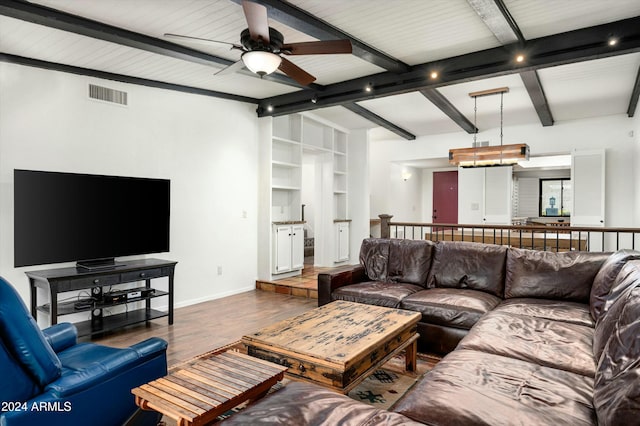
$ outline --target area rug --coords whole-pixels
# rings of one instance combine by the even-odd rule
[[[383,409],[388,409],[404,395],[415,383],[421,377],[436,365],[440,358],[425,354],[418,353],[416,372],[405,371],[405,361],[404,352],[393,357],[379,369],[365,379],[348,394],[349,398]],[[210,351],[193,358],[176,364],[169,368],[169,373],[196,361],[228,350],[244,352],[242,344],[238,341]],[[219,417],[219,420],[229,417],[246,406],[246,404],[242,404]],[[277,391],[288,383],[290,379],[286,378],[271,388],[270,393]],[[177,422],[163,415],[160,425],[175,426]]]
[[[403,353],[395,356],[386,363],[379,369],[365,379],[348,394],[349,398],[366,403],[381,409],[388,409],[407,392],[420,377],[433,368],[440,358],[423,354],[418,354],[417,359],[417,367],[415,372],[411,372],[405,371],[405,358]]]

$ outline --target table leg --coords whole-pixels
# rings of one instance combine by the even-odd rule
[[[54,325],[58,323],[58,317],[57,310],[58,306],[57,295],[57,284],[56,286],[50,285],[50,325]]]
[[[35,285],[33,278],[29,278],[30,286],[30,290],[31,310],[31,314],[33,318],[37,321],[37,289]]]
[[[415,340],[405,348],[405,355],[406,371],[412,371],[410,372],[416,371],[417,361],[417,340]]]

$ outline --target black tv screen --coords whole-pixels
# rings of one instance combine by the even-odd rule
[[[15,267],[74,261],[90,261],[100,259],[112,259],[120,256],[137,255],[169,251],[170,204],[170,181],[165,179],[155,179],[23,170],[15,169],[14,174],[14,261]]]

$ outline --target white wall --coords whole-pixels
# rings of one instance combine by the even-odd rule
[[[532,155],[567,153],[574,149],[585,149],[606,148],[606,226],[632,226],[634,222],[633,212],[636,198],[640,195],[632,178],[637,157],[637,138],[630,135],[630,131],[639,127],[637,120],[628,118],[626,114],[617,115],[579,120],[560,122],[550,127],[543,127],[539,124],[504,127],[505,144],[523,142],[529,144]],[[452,133],[421,137],[413,141],[408,141],[397,139],[375,141],[371,143],[371,191],[371,215],[376,218],[379,213],[390,213],[397,220],[394,206],[388,202],[391,192],[390,171],[394,164],[423,159],[446,158],[449,149],[471,146],[472,136],[462,131]],[[490,139],[489,135],[483,138],[483,134],[492,135],[496,134],[497,129],[488,129],[478,134],[478,140]],[[432,198],[431,188],[424,187],[421,196]]]
[[[423,183],[422,170],[394,162],[388,162],[388,154],[386,147],[382,147],[379,142],[371,142],[370,179],[371,193],[370,202],[371,208],[370,217],[376,219],[379,214],[388,213],[393,215],[393,221],[418,222],[422,220],[422,213],[424,205],[422,191]],[[405,181],[402,177],[404,171],[411,172],[411,178]]]
[[[357,130],[351,132],[348,137],[348,218],[352,220],[350,224],[350,255],[349,264],[359,264],[359,254],[362,240],[370,236],[370,191],[369,144],[369,130]]]
[[[400,164],[392,163],[389,170],[390,192],[387,197],[388,203],[388,208],[392,209],[393,221],[408,222],[419,222],[422,217],[422,174],[420,169]],[[403,173],[409,172],[412,176],[406,180],[403,179]],[[386,211],[379,213],[390,213]]]
[[[150,256],[178,261],[175,278],[176,307],[223,296],[255,288],[257,249],[258,120],[253,105],[20,66],[0,62],[0,221],[0,274],[15,285],[24,299],[28,299],[29,291],[25,270],[43,269],[49,266],[13,268],[13,168],[161,178],[171,179],[171,252]],[[88,82],[129,92],[129,107],[122,107],[88,99]],[[217,274],[217,266],[222,267],[222,275]]]

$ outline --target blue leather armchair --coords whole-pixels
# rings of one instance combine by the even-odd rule
[[[157,425],[158,415],[153,412],[138,412],[130,389],[167,374],[166,350],[167,342],[159,338],[151,338],[127,348],[113,348],[91,343],[77,343],[77,329],[70,323],[57,324],[44,330],[40,330],[19,295],[11,285],[0,277],[0,405],[0,426],[32,425],[121,425],[134,417],[136,424]]]

